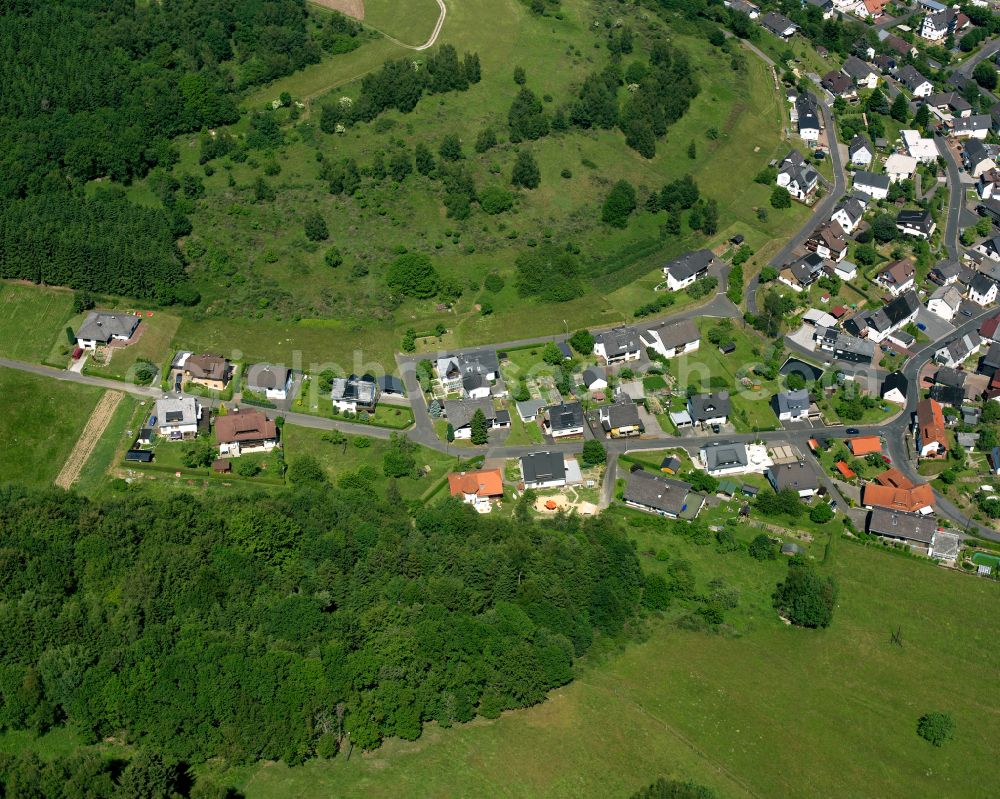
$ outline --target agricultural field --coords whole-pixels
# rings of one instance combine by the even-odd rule
[[[0,284],[0,356],[12,359],[40,363],[48,355],[53,340],[59,337],[64,342],[68,342],[64,330],[65,324],[72,314],[73,293],[67,290],[17,284],[4,282]]]
[[[662,260],[689,248],[720,244],[739,231],[764,262],[809,212],[803,206],[776,212],[767,205],[769,188],[752,182],[753,174],[788,147],[780,141],[783,107],[768,67],[750,52],[742,53],[743,70],[733,71],[730,57],[692,33],[671,33],[658,18],[622,9],[623,20],[635,30],[636,50],[622,62],[644,61],[651,43],[665,38],[689,55],[701,89],[688,111],[657,144],[657,156],[647,161],[626,146],[620,130],[570,130],[517,146],[508,141],[506,113],[518,89],[510,72],[518,64],[548,113],[569,105],[584,76],[607,65],[606,30],[592,25],[601,12],[584,0],[563,3],[560,18],[532,16],[524,5],[509,0],[500,8],[469,0],[450,8],[439,42],[480,54],[483,79],[468,90],[424,97],[412,113],[387,112],[340,135],[322,134],[317,125],[321,105],[357,93],[357,79],[383,60],[366,61],[386,40],[373,40],[354,51],[306,69],[247,99],[246,108],[261,108],[285,89],[307,106],[293,124],[283,108],[277,116],[286,122],[284,143],[270,151],[252,151],[248,160],[214,159],[203,176],[196,137],[179,140],[181,159],[174,174],[196,174],[204,183],[206,195],[193,203],[194,232],[184,243],[203,302],[194,311],[184,311],[176,344],[199,350],[241,350],[247,358],[308,364],[358,360],[388,364],[407,328],[422,334],[442,323],[449,330],[443,341],[421,341],[421,348],[479,343],[622,322],[650,298]],[[434,152],[449,132],[461,137],[465,166],[479,189],[509,187],[509,174],[516,152],[527,148],[537,160],[543,180],[536,191],[512,191],[513,208],[494,217],[476,209],[467,221],[449,220],[440,202],[441,182],[413,173],[400,183],[363,178],[355,197],[330,195],[318,177],[321,159],[355,158],[364,173],[375,156],[424,143]],[[708,238],[684,225],[679,236],[662,238],[665,213],[636,212],[624,231],[599,224],[601,204],[613,181],[624,177],[636,186],[640,208],[650,192],[689,172],[704,195],[720,202],[718,233]],[[515,257],[547,241],[577,250],[584,278],[584,295],[549,307],[519,296],[515,281]],[[384,280],[386,265],[403,250],[428,254],[441,277],[461,292],[450,311],[437,310],[438,300],[391,298]],[[327,242],[308,241],[302,230],[305,213],[316,210],[325,218],[331,236]],[[478,133],[488,126],[496,131],[499,145],[481,154],[473,149]],[[275,191],[274,201],[255,201],[253,183],[262,176]],[[342,264],[330,268],[323,259],[332,245],[340,251]],[[493,272],[503,280],[486,290],[483,280]],[[245,119],[233,131],[244,134],[250,127]]]
[[[505,797],[625,796],[661,775],[709,785],[725,797],[784,796],[979,797],[984,784],[992,784],[992,747],[1000,721],[1000,710],[982,699],[982,690],[1000,666],[992,641],[1000,631],[997,615],[977,612],[974,624],[955,624],[956,608],[984,608],[996,602],[998,585],[841,539],[823,567],[839,581],[839,599],[832,627],[820,632],[781,625],[770,606],[770,593],[786,571],[783,560],[756,562],[741,552],[722,554],[666,531],[662,523],[618,510],[629,519],[646,570],[665,571],[674,559],[689,561],[701,592],[714,577],[739,594],[738,607],[728,613],[729,635],[689,632],[653,618],[644,641],[588,662],[572,685],[555,691],[543,705],[447,730],[431,725],[417,742],[390,741],[374,753],[297,767],[269,764],[233,769],[224,775],[250,799],[309,798],[325,792],[376,797],[497,795],[497,785]],[[929,709],[951,712],[957,727],[956,739],[939,750],[916,736],[916,720]],[[899,630],[903,646],[890,642]]]
[[[3,399],[4,410],[0,417],[0,439],[5,443],[0,449],[0,481],[16,481],[33,486],[51,485],[77,441],[90,415],[103,393],[102,389],[58,381],[17,371],[0,368],[0,395]]]

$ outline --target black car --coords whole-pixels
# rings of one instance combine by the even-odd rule
[[[177,373],[175,381],[175,391],[180,392],[182,383],[182,373]]]
[[[860,432],[860,430],[852,427],[853,428],[848,428],[846,429],[846,433],[850,435],[858,435]]]

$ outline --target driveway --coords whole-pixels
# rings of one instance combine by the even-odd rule
[[[926,306],[921,306],[917,314],[916,319],[917,323],[924,325],[926,334],[933,342],[938,340],[952,335],[956,328],[950,323],[927,309]]]

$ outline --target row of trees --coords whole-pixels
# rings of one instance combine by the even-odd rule
[[[617,636],[642,599],[643,581],[634,549],[610,519],[554,519],[538,525],[526,514],[484,518],[452,499],[411,513],[391,484],[383,501],[362,473],[344,475],[338,488],[326,487],[322,470],[305,458],[290,463],[291,490],[279,494],[215,497],[208,503],[187,495],[156,499],[136,496],[96,503],[64,492],[31,492],[15,486],[0,487],[0,523],[6,534],[0,565],[0,729],[44,730],[65,723],[87,742],[122,734],[141,751],[155,751],[168,760],[196,763],[218,755],[236,763],[279,758],[294,764],[319,752],[332,756],[347,733],[355,746],[374,748],[384,736],[417,737],[426,719],[446,725],[541,701],[549,689],[572,680],[574,660],[588,650],[595,634]],[[401,437],[391,445],[382,470],[395,476],[412,470],[412,449]]]

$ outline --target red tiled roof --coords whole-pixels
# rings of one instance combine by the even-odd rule
[[[930,397],[920,401],[917,406],[917,419],[921,441],[925,443],[937,441],[943,449],[947,444],[945,424],[941,405]]]
[[[277,429],[274,422],[266,418],[265,414],[259,411],[235,411],[226,416],[216,417],[215,422],[215,432],[217,441],[225,443],[272,439],[277,438]]]
[[[908,489],[913,487],[913,482],[897,468],[892,467],[876,476],[876,480],[884,486],[902,489]]]
[[[500,469],[491,469],[457,473],[449,473],[448,478],[451,496],[475,494],[480,497],[503,496],[503,477]]]
[[[852,438],[847,441],[847,445],[853,455],[858,456],[881,452],[882,449],[881,440],[878,436],[868,436],[864,437]]]
[[[837,461],[835,466],[842,476],[848,479],[852,479],[857,476],[855,472],[849,468],[847,464],[843,461]]]
[[[935,502],[934,494],[930,485],[926,483],[920,484],[906,489],[887,486],[874,483],[869,483],[864,486],[863,493],[863,504],[867,506],[885,508],[891,510],[913,513],[929,506],[934,506]]]

